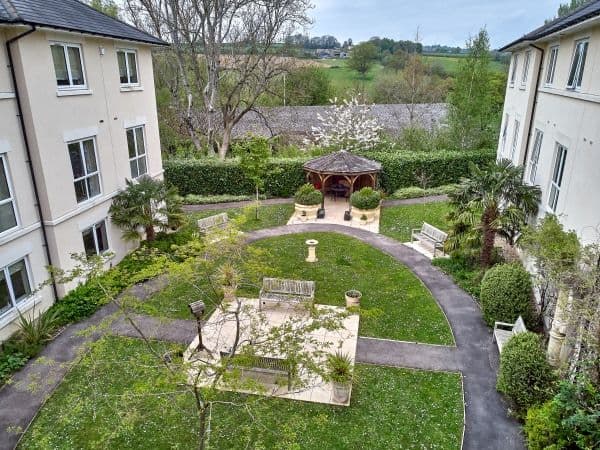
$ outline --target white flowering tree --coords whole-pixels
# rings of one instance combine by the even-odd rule
[[[316,127],[312,127],[312,132],[314,143],[324,147],[335,147],[351,151],[362,149],[371,149],[380,142],[382,128],[375,117],[371,115],[371,107],[361,102],[360,94],[349,99],[344,99],[339,103],[337,98],[329,100],[332,106],[326,113],[317,115],[321,125]]]

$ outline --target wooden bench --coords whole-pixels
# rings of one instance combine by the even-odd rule
[[[527,330],[523,320],[520,315],[514,324],[502,322],[495,322],[494,326],[493,337],[497,344],[500,354],[504,346],[509,339],[513,336],[520,333],[527,332]]]
[[[259,296],[259,310],[268,303],[287,304],[299,305],[304,304],[312,305],[314,299],[315,285],[314,281],[295,280],[271,278],[264,278],[261,290]]]
[[[411,243],[416,240],[420,242],[426,242],[433,246],[433,256],[435,257],[438,249],[442,250],[442,254],[443,252],[444,244],[448,237],[448,234],[429,224],[424,222],[421,228],[413,229],[411,233]]]
[[[274,385],[279,377],[285,377],[287,380],[287,388],[289,392],[292,387],[292,379],[294,371],[292,365],[288,360],[280,358],[263,356],[257,356],[246,358],[245,356],[235,355],[232,357],[230,352],[220,351],[220,356],[222,360],[228,358],[227,365],[228,368],[236,368],[240,370],[243,377],[245,372],[251,375],[266,375],[272,377]],[[244,360],[244,365],[240,362]]]
[[[202,233],[206,233],[213,229],[218,228],[222,229],[226,227],[229,221],[228,213],[221,213],[219,214],[200,219],[196,222],[199,229]]]

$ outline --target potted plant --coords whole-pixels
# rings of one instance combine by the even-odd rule
[[[371,222],[380,215],[381,193],[369,187],[365,187],[358,191],[353,193],[350,198],[350,202],[354,213],[359,217],[366,216],[367,218],[366,222]]]
[[[307,219],[317,219],[317,214],[323,199],[322,193],[315,188],[312,184],[308,183],[299,188],[295,195],[295,209],[297,214],[301,216],[305,213]]]
[[[333,394],[333,400],[338,403],[344,403],[348,402],[353,376],[353,365],[352,360],[348,354],[339,351],[334,354],[329,355],[327,361],[328,378],[331,381]]]
[[[362,295],[360,291],[352,289],[353,290],[350,290],[346,291],[345,295],[346,307],[348,308],[360,306],[360,302]]]

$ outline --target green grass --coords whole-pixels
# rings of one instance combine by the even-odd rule
[[[463,422],[462,388],[460,374],[358,365],[350,408],[236,394],[221,394],[219,399],[249,406],[217,405],[212,412],[210,449],[300,448],[309,450],[334,449],[381,449],[420,448],[460,449]],[[97,342],[92,349],[68,375],[44,406],[21,441],[20,449],[188,449],[197,447],[196,417],[192,397],[187,394],[172,394],[177,387],[162,365],[158,364],[141,341],[127,338],[107,337]],[[178,348],[174,345],[156,344],[161,352]]]
[[[262,265],[264,271],[249,274],[249,280],[253,286],[242,289],[239,296],[257,297],[260,284],[264,275],[316,281],[315,301],[322,304],[343,305],[345,291],[358,288],[363,294],[360,308],[367,313],[360,319],[360,335],[434,344],[452,345],[454,341],[447,320],[428,289],[404,266],[389,256],[370,246],[352,238],[332,233],[311,233],[271,238],[257,242],[251,245],[262,250]],[[141,312],[158,316],[189,319],[188,303],[197,299],[198,292],[186,286],[173,284],[136,307]],[[305,241],[312,237],[319,241],[317,252],[319,260],[316,264],[305,263],[306,247]]]
[[[239,228],[243,231],[250,231],[282,225],[285,225],[292,215],[294,211],[294,204],[281,204],[279,205],[263,205],[259,207],[259,212],[258,221],[255,217],[255,209],[253,205],[245,208],[233,208],[218,210],[209,210],[192,213],[188,215],[188,219],[193,225],[198,219],[226,212],[231,220],[245,215],[243,222]]]
[[[380,233],[393,238],[401,242],[405,242],[410,241],[412,228],[421,228],[423,221],[443,230],[446,230],[448,226],[445,218],[450,210],[450,205],[446,202],[434,202],[422,204],[383,207],[380,222]]]
[[[432,264],[440,268],[445,273],[449,275],[455,282],[459,286],[471,295],[476,299],[480,298],[481,280],[483,276],[483,272],[480,268],[469,263],[463,258],[457,256],[453,256],[449,258],[444,258],[434,259]]]
[[[455,76],[458,70],[460,61],[466,56],[455,56],[433,55],[424,55],[423,58],[425,61],[431,64],[440,64],[444,69],[450,76]],[[501,73],[506,73],[508,69],[506,65],[498,61],[491,61],[490,66],[493,71]]]
[[[326,68],[326,72],[330,77],[335,94],[339,98],[343,98],[347,97],[349,92],[358,90],[363,93],[369,92],[374,81],[384,68],[381,64],[375,64],[366,75],[364,78],[355,71],[347,67],[347,60],[343,59],[331,59],[327,60],[319,60],[319,63]]]

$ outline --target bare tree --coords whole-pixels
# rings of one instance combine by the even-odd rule
[[[134,23],[171,43],[181,81],[177,94],[180,108],[183,98],[187,103],[183,116],[185,126],[196,145],[200,145],[193,109],[201,106],[205,119],[205,135],[210,149],[222,159],[226,156],[231,141],[232,129],[246,113],[252,110],[260,96],[269,91],[270,83],[289,69],[292,60],[284,57],[285,38],[298,28],[310,24],[307,12],[311,5],[309,0],[125,0],[125,10]]]

